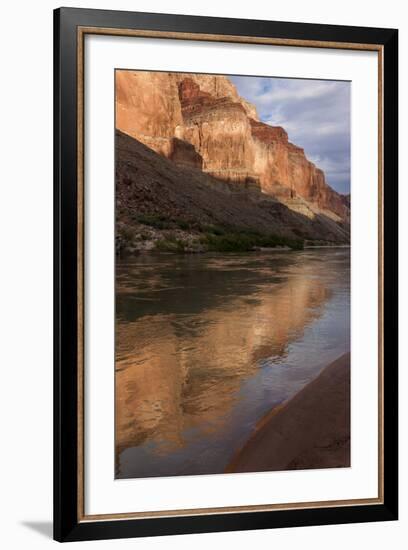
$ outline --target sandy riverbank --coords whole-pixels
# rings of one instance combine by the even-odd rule
[[[311,382],[291,399],[269,412],[260,422],[255,433],[235,456],[227,467],[226,472],[248,472],[319,468],[350,467],[350,356],[348,352],[326,367],[315,380]]]

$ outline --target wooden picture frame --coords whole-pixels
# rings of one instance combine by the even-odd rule
[[[397,245],[398,77],[398,30],[387,29],[248,20],[66,8],[54,11],[54,313],[54,535],[57,541],[67,541],[272,528],[280,527],[396,520],[398,507],[397,396]],[[203,41],[334,49],[376,51],[378,56],[379,135],[378,140],[379,229],[378,236],[379,264],[379,294],[378,447],[378,494],[375,498],[265,505],[216,508],[128,514],[124,513],[95,516],[85,514],[84,443],[84,307],[84,232],[86,228],[84,211],[84,37],[91,34],[196,41]]]

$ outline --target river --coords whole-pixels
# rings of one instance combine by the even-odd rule
[[[222,473],[233,455],[251,435],[260,419],[275,406],[290,398],[311,380],[329,363],[350,349],[350,250],[346,248],[237,254],[198,254],[194,255],[146,254],[116,262],[116,362],[115,371],[116,478],[124,478]]]

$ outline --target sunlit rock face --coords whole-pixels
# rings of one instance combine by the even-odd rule
[[[332,217],[348,221],[349,217],[349,208],[344,201],[343,197],[332,189],[326,182],[324,172],[307,159],[303,149],[290,143],[288,145],[289,186],[294,190],[293,196],[300,196],[315,205],[321,210],[326,212],[328,215],[332,214]]]
[[[255,164],[254,169],[259,174],[261,187],[263,191],[279,198],[292,198],[293,194],[293,190],[290,184],[289,177],[288,136],[285,130],[280,127],[273,127],[250,118],[251,133],[255,155]]]
[[[116,127],[131,136],[136,138],[143,143],[162,155],[169,157],[172,151],[172,140],[175,135],[175,128],[183,123],[180,103],[178,99],[178,87],[175,79],[166,73],[150,72],[116,71]]]
[[[254,150],[250,122],[244,107],[241,103],[228,96],[218,97],[211,95],[207,92],[202,91],[198,83],[189,78],[184,78],[179,84],[179,98],[183,119],[183,125],[177,129],[177,136],[191,143],[203,158],[203,170],[220,179],[227,181],[246,183],[257,179],[257,175],[254,171]]]
[[[215,98],[227,98],[235,103],[239,103],[244,109],[247,115],[253,119],[258,120],[258,115],[255,106],[241,97],[239,95],[235,87],[227,77],[219,75],[206,75],[184,74],[176,73],[171,76],[175,76],[178,83],[182,82],[184,80],[188,80],[192,81],[198,85],[201,91]]]
[[[173,160],[176,164],[195,167],[219,179],[262,191],[281,200],[291,208],[298,211],[307,210],[309,214],[322,213],[337,221],[349,221],[350,206],[349,200],[336,192],[326,183],[324,172],[307,159],[303,149],[289,142],[287,133],[284,128],[271,126],[259,121],[256,108],[240,96],[232,82],[223,76],[131,71],[116,71],[116,125],[118,129],[143,143],[158,153]]]

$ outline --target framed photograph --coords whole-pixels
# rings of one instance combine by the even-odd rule
[[[55,540],[65,541],[390,520],[397,519],[397,30],[63,8],[54,11],[55,318],[54,503]]]

